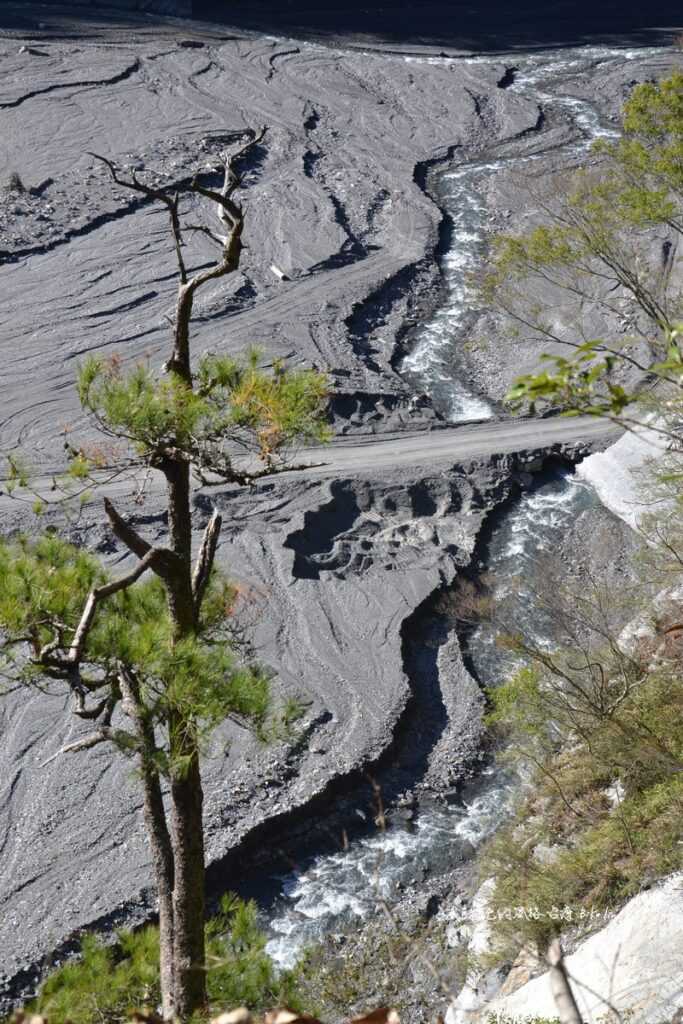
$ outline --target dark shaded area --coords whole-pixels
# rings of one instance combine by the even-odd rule
[[[417,4],[412,0],[375,5],[363,0],[349,0],[345,3],[324,3],[308,0],[193,0],[193,17],[253,29],[289,34],[297,37],[331,39],[341,37],[350,42],[381,43],[402,48],[424,45],[459,49],[495,51],[588,43],[631,43],[652,44],[670,41],[673,29],[683,25],[681,4],[672,0],[656,0],[649,4],[627,0],[606,0],[596,3],[585,0],[559,0],[555,2],[494,0],[485,3],[438,0]]]
[[[418,4],[405,0],[374,6],[363,0],[328,4],[304,0],[184,0],[46,0],[39,4],[12,0],[0,4],[0,30],[42,36],[46,29],[52,37],[69,38],[73,33],[70,15],[92,31],[128,21],[151,28],[155,16],[189,17],[213,24],[216,35],[232,27],[329,42],[410,52],[428,46],[444,52],[467,51],[496,52],[589,44],[630,45],[667,45],[683,28],[683,9],[677,0],[655,0],[649,5],[630,0],[607,0],[598,4],[582,0],[558,0],[554,4],[534,0],[518,3],[495,0],[485,3],[433,0]],[[171,21],[165,28],[176,34],[180,26]]]
[[[128,14],[137,20],[146,14],[189,16],[218,25],[354,45],[411,50],[426,46],[452,51],[504,51],[587,44],[644,45],[668,44],[683,26],[683,10],[677,0],[655,0],[649,5],[630,0],[607,0],[598,4],[582,0],[558,0],[554,4],[534,0],[518,3],[495,0],[485,3],[432,0],[418,4],[405,0],[373,6],[366,0],[351,0],[347,3],[323,3],[312,0],[196,0],[71,0],[49,0],[37,9],[35,4],[14,2],[0,4],[0,30],[29,31],[36,29],[36,16],[48,20],[52,9],[62,15],[70,11],[93,24],[108,21],[107,11],[118,22]]]
[[[295,550],[295,556],[292,572],[296,579],[319,579],[321,568],[328,569],[333,566],[319,563],[333,552],[335,539],[342,533],[351,528],[360,514],[360,509],[354,489],[348,481],[335,481],[331,486],[332,499],[319,508],[305,512],[303,528],[290,534],[284,542],[284,547]]]
[[[140,15],[163,15],[177,17],[190,17],[192,9],[192,0],[70,0],[42,0],[41,4],[31,0],[8,2],[0,2],[0,29],[31,34],[37,29],[42,35],[44,25],[53,36],[55,28],[59,35],[68,38],[70,34],[63,23],[53,22],[53,15],[59,18],[73,16],[95,28],[101,23],[107,24],[113,20],[120,24],[129,16],[139,25]]]

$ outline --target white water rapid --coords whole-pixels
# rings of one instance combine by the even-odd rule
[[[461,378],[462,364],[458,354],[466,340],[467,330],[477,313],[476,296],[468,278],[481,262],[485,250],[488,227],[482,185],[492,175],[507,165],[521,166],[542,158],[545,151],[522,156],[506,156],[499,159],[474,159],[445,171],[440,177],[438,201],[450,225],[451,245],[439,262],[446,296],[438,309],[414,331],[411,352],[402,360],[401,374],[432,398],[442,414],[452,422],[478,421],[493,418],[494,410],[485,398],[474,393]],[[510,89],[531,97],[544,109],[564,109],[576,129],[576,138],[563,149],[569,159],[576,160],[597,138],[614,138],[619,135],[613,126],[604,124],[595,108],[581,99],[562,93],[562,82],[575,78],[599,63],[632,60],[658,51],[651,49],[618,50],[598,47],[562,51],[561,57],[544,54],[514,57],[515,77]],[[489,57],[464,58],[467,63],[491,62]],[[431,63],[446,63],[446,58],[427,58]],[[417,62],[420,58],[409,57],[408,61]]]
[[[346,850],[318,856],[281,879],[281,895],[270,910],[268,953],[283,967],[294,963],[303,946],[377,912],[378,897],[390,900],[398,887],[456,865],[465,847],[470,850],[491,834],[504,816],[516,787],[514,782],[490,767],[460,803],[450,807],[422,809],[412,825],[400,825],[354,840]],[[495,414],[486,399],[473,393],[461,380],[458,348],[463,344],[475,301],[468,280],[468,274],[480,264],[485,252],[487,224],[481,184],[511,159],[521,164],[539,156],[475,160],[443,172],[439,199],[452,224],[450,249],[441,259],[446,301],[417,329],[412,349],[400,370],[419,390],[428,393],[453,422],[489,419]],[[493,533],[489,546],[486,572],[495,581],[494,594],[499,601],[512,599],[512,605],[541,640],[547,633],[547,623],[534,611],[529,582],[542,552],[552,549],[579,512],[599,502],[592,489],[569,472],[558,471],[541,486],[523,495]],[[517,75],[511,87],[535,98],[542,107],[564,107],[576,128],[575,139],[565,148],[569,158],[587,149],[594,138],[615,136],[612,126],[605,126],[591,104],[561,92],[563,83],[602,62],[627,61],[656,51],[589,48],[513,57]],[[491,630],[480,626],[468,641],[468,653],[480,679],[490,686],[503,677],[506,667]],[[446,58],[424,58],[443,63]],[[476,62],[492,59],[464,58]]]

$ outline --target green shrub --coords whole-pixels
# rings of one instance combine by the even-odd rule
[[[123,1019],[132,1008],[144,1005],[156,1005],[159,999],[158,946],[158,930],[152,926],[136,932],[118,932],[116,945],[105,946],[99,937],[88,935],[82,939],[81,959],[66,964],[49,977],[42,986],[38,997],[30,1010],[46,1017],[54,1024],[71,1021],[75,1024],[95,1024]]]
[[[320,1020],[347,1020],[376,1006],[390,1006],[398,1012],[401,1020],[432,1020],[436,1007],[447,1004],[449,996],[458,992],[465,980],[467,967],[465,950],[452,950],[447,947],[444,924],[433,919],[426,921],[419,915],[402,917],[396,929],[377,914],[363,923],[355,921],[339,932],[329,934],[321,941],[307,950],[300,965],[302,994]]]
[[[82,939],[81,957],[57,969],[42,985],[38,996],[25,1010],[47,1017],[51,1024],[114,1024],[128,1019],[131,1010],[143,1007],[156,1007],[160,1002],[158,928],[150,926],[135,932],[125,931],[118,932],[115,944],[105,945],[100,937],[88,934]],[[296,973],[292,971],[278,972],[265,951],[266,938],[258,927],[256,905],[227,895],[222,901],[220,913],[207,924],[207,985],[211,1006],[219,1010],[242,1005],[256,1012],[276,1005],[287,1005],[296,1010],[302,1009]]]
[[[286,1006],[294,1010],[303,1011],[299,990],[299,980],[296,970],[278,971],[265,951],[266,937],[258,927],[256,906],[253,901],[244,902],[229,894],[223,898],[220,913],[207,925],[207,987],[211,1004],[222,1009],[246,1005],[250,1010],[257,1011],[276,1006]]]
[[[618,673],[607,655],[579,677],[570,667],[580,661],[570,653],[565,659],[560,652],[545,659],[552,669],[527,668],[491,696],[492,710],[488,722],[508,735],[507,756],[529,779],[512,820],[494,836],[480,858],[480,874],[497,878],[490,908],[496,945],[494,963],[513,958],[521,946],[529,944],[544,952],[550,939],[570,926],[595,928],[646,885],[683,867],[681,824],[683,817],[683,684],[676,659],[629,663],[627,673],[621,658]]]

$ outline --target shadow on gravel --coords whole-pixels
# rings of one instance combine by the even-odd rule
[[[680,0],[655,0],[647,5],[640,0],[534,0],[468,0],[429,0],[423,3],[407,0],[376,4],[367,0],[327,3],[322,0],[191,0],[197,31],[224,38],[230,28],[259,31],[352,46],[409,51],[429,46],[452,51],[497,52],[590,44],[623,45],[667,45],[683,28],[683,11]],[[115,33],[127,25],[148,36],[158,32],[173,37],[192,30],[191,22],[165,17],[172,12],[182,15],[189,0],[108,0],[43,0],[39,4],[18,0],[0,0],[0,31],[39,37],[46,32],[53,38],[73,38],[84,32],[92,36]]]
[[[459,2],[455,0],[428,0],[424,3],[407,0],[376,4],[363,0],[329,3],[314,0],[192,0],[195,18],[217,21],[236,26],[306,37],[408,48],[423,45],[482,51],[497,51],[590,43],[651,45],[670,42],[675,30],[683,25],[683,13],[680,0],[656,0],[646,5],[640,0],[567,0],[498,0]]]

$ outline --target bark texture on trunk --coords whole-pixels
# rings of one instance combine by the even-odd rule
[[[180,1020],[188,1019],[194,1011],[206,1008],[204,917],[205,913],[204,888],[203,797],[196,737],[187,735],[187,723],[182,722],[183,735],[171,743],[176,756],[182,760],[182,771],[172,773],[171,788],[171,822],[175,872],[173,894],[175,1009]]]
[[[172,1020],[175,1012],[174,995],[174,919],[173,904],[174,870],[173,857],[158,769],[154,759],[157,749],[153,726],[146,715],[137,680],[123,670],[119,676],[124,709],[133,722],[141,747],[139,756],[143,793],[143,814],[152,857],[153,868],[158,895],[159,914],[160,976],[162,1014],[165,1020]]]
[[[207,1008],[204,929],[205,905],[204,893],[205,875],[203,829],[203,796],[196,725],[192,718],[172,710],[168,720],[171,764],[171,839],[174,866],[173,903],[173,969],[175,1014],[184,1021],[195,1012]],[[175,644],[195,633],[197,614],[192,584],[191,539],[190,469],[187,462],[174,461],[163,464],[168,490],[169,528],[172,550],[178,558],[178,567],[166,583],[169,609],[173,625],[173,639]]]
[[[203,791],[200,771],[197,717],[184,706],[170,706],[166,712],[170,762],[170,831],[167,824],[158,771],[154,730],[134,678],[122,672],[123,683],[140,746],[146,822],[159,894],[160,930],[160,965],[164,1014],[184,1021],[207,1006],[205,973]],[[163,581],[172,625],[173,647],[196,635],[203,595],[211,572],[221,521],[216,511],[210,520],[193,573],[190,463],[192,448],[183,449],[182,439],[160,438],[159,446],[149,451],[150,465],[164,473],[167,485],[170,549],[153,548],[105,501],[105,507],[115,533],[142,562],[131,575],[116,583],[115,590],[130,583],[149,568]],[[195,292],[203,285],[239,268],[243,214],[232,198],[241,181],[234,169],[236,162],[264,138],[265,128],[259,133],[245,131],[247,139],[235,154],[223,154],[224,180],[220,192],[206,188],[195,178],[189,189],[214,203],[222,228],[220,236],[195,225],[186,230],[203,230],[222,247],[217,263],[189,277],[183,254],[183,234],[179,214],[180,194],[148,186],[135,177],[121,178],[112,160],[92,154],[108,167],[115,183],[166,205],[170,219],[179,276],[171,357],[164,367],[181,389],[193,390],[190,344],[190,330]],[[95,592],[85,611],[83,631],[88,630],[100,594]]]
[[[572,990],[564,961],[563,952],[559,940],[555,939],[551,943],[548,951],[549,975],[550,984],[561,1024],[582,1024],[582,1017]]]

